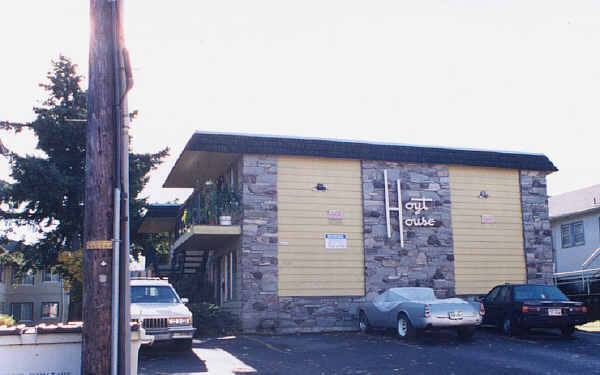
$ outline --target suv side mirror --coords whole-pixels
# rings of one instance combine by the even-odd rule
[[[189,303],[189,299],[187,298],[181,298],[181,302],[185,304]]]

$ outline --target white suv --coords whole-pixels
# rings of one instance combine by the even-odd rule
[[[131,279],[131,318],[140,321],[147,334],[154,336],[154,341],[170,341],[176,344],[178,349],[185,350],[191,348],[193,335],[196,329],[192,325],[192,312],[183,304],[188,301],[179,297],[174,289],[167,280],[155,278]]]

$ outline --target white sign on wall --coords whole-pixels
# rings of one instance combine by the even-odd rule
[[[481,217],[481,223],[484,224],[491,224],[495,223],[495,217],[492,215],[486,214],[482,214]]]
[[[343,249],[347,248],[347,234],[326,233],[324,237],[325,239],[325,247],[328,249]]]
[[[343,213],[341,209],[330,209],[332,210],[328,210],[328,219],[336,220],[340,220],[343,219]]]

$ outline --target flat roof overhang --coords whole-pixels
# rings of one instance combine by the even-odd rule
[[[137,231],[139,233],[165,233],[169,232],[174,228],[181,205],[177,204],[154,204],[149,206],[141,224]]]
[[[192,135],[163,186],[178,188],[192,188],[209,179],[217,176],[237,158],[244,154],[287,155],[397,162],[403,162],[433,164],[458,165],[540,171],[550,173],[558,170],[544,154],[531,154],[527,153],[423,146],[309,138],[216,133],[197,131]]]
[[[226,152],[189,150],[186,145],[186,149],[182,152],[163,185],[164,188],[194,188],[202,184],[209,179],[215,179],[225,171],[231,165],[241,157],[242,154]]]
[[[192,225],[188,231],[179,237],[172,247],[172,251],[203,250],[211,250],[221,248],[227,243],[239,239],[241,232],[241,227],[238,225],[225,226],[219,225]]]

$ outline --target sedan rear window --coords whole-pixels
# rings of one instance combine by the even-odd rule
[[[533,285],[525,285],[521,286],[514,286],[514,300],[517,301],[541,300],[568,301],[568,298],[557,288],[553,286]]]
[[[167,286],[131,286],[131,303],[178,303],[179,299],[171,287]]]

